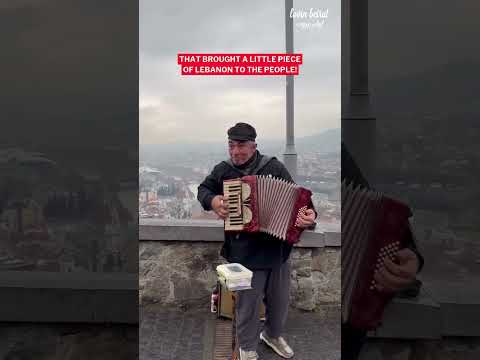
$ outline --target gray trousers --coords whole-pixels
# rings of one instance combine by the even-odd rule
[[[238,291],[236,295],[235,311],[236,321],[236,334],[239,345],[242,349],[249,351],[256,350],[259,341],[260,329],[260,305],[262,300],[264,300],[266,311],[265,331],[269,337],[279,337],[283,331],[287,317],[289,302],[290,276],[290,266],[287,260],[281,267],[271,270],[254,270],[252,280],[252,289],[246,290]]]

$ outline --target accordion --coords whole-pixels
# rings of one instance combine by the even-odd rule
[[[223,193],[227,200],[228,215],[225,221],[224,227],[226,231],[265,232],[291,244],[298,242],[304,229],[294,225],[300,214],[306,210],[311,203],[311,191],[290,182],[268,176],[256,176],[252,175],[230,180],[224,180],[223,185]]]
[[[358,186],[347,184],[344,180],[341,191],[342,221],[342,251],[341,255],[342,271],[342,322],[349,322],[353,327],[372,331],[380,325],[385,307],[394,295],[377,290],[374,278],[375,271],[383,267],[386,257],[396,262],[396,254],[400,249],[404,248],[409,229],[409,218],[412,214],[408,206],[398,201],[371,190]]]

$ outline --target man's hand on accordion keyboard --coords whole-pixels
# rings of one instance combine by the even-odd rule
[[[306,228],[314,224],[316,215],[314,211],[312,209],[308,209],[301,213],[300,213],[298,218],[295,224],[298,227]]]
[[[406,288],[414,282],[419,266],[419,262],[416,254],[410,249],[406,248],[397,252],[396,256],[397,258],[397,264],[387,258],[385,261],[385,266],[376,271],[374,278],[377,283],[376,287],[379,291],[390,292],[397,292]]]
[[[226,202],[227,198],[221,195],[216,195],[212,200],[211,204],[212,210],[216,213],[219,218],[224,219],[228,216],[228,210]]]

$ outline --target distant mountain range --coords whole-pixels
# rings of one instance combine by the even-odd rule
[[[140,144],[139,149],[139,154],[140,162],[148,162],[153,159],[166,158],[177,161],[186,156],[198,156],[221,157],[226,155],[227,149],[226,142],[185,143],[165,144]],[[295,140],[296,149],[298,153],[315,151],[313,152],[324,153],[340,152],[341,128],[335,129],[330,129],[318,134],[311,135],[304,137],[297,137]],[[265,140],[257,139],[258,147],[261,152],[274,155],[283,152],[285,145],[285,140],[281,139],[269,139]]]

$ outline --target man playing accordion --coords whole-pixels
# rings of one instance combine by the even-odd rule
[[[397,262],[394,262],[387,259],[384,266],[375,274],[376,287],[379,291],[392,294],[405,290],[412,286],[415,282],[416,274],[423,268],[424,259],[417,249],[411,229],[409,229],[406,241],[406,247],[396,253]],[[367,330],[353,326],[350,322],[342,323],[342,332],[341,345],[342,360],[356,360],[358,357],[367,337]],[[341,173],[342,181],[346,181],[355,185],[359,185],[367,189],[371,188],[353,158],[344,144],[342,142],[341,155]],[[342,261],[342,275],[346,265]]]
[[[252,289],[238,292],[235,303],[236,334],[239,345],[238,357],[242,360],[257,360],[258,356],[256,351],[259,337],[278,354],[285,358],[292,358],[294,353],[281,335],[286,321],[289,303],[290,270],[288,261],[292,246],[285,241],[281,241],[264,232],[225,232],[225,240],[220,254],[229,262],[242,264],[253,272]],[[228,130],[228,143],[230,159],[217,164],[212,171],[198,187],[198,199],[205,210],[213,210],[220,218],[225,219],[228,214],[228,209],[223,197],[223,181],[250,175],[266,175],[293,182],[292,178],[283,164],[275,158],[262,155],[257,149],[255,128],[245,123],[238,123]],[[307,228],[315,226],[316,213],[311,203],[310,208],[300,215],[296,223],[298,227]],[[259,309],[262,300],[265,301],[266,314],[265,329],[260,333]]]

